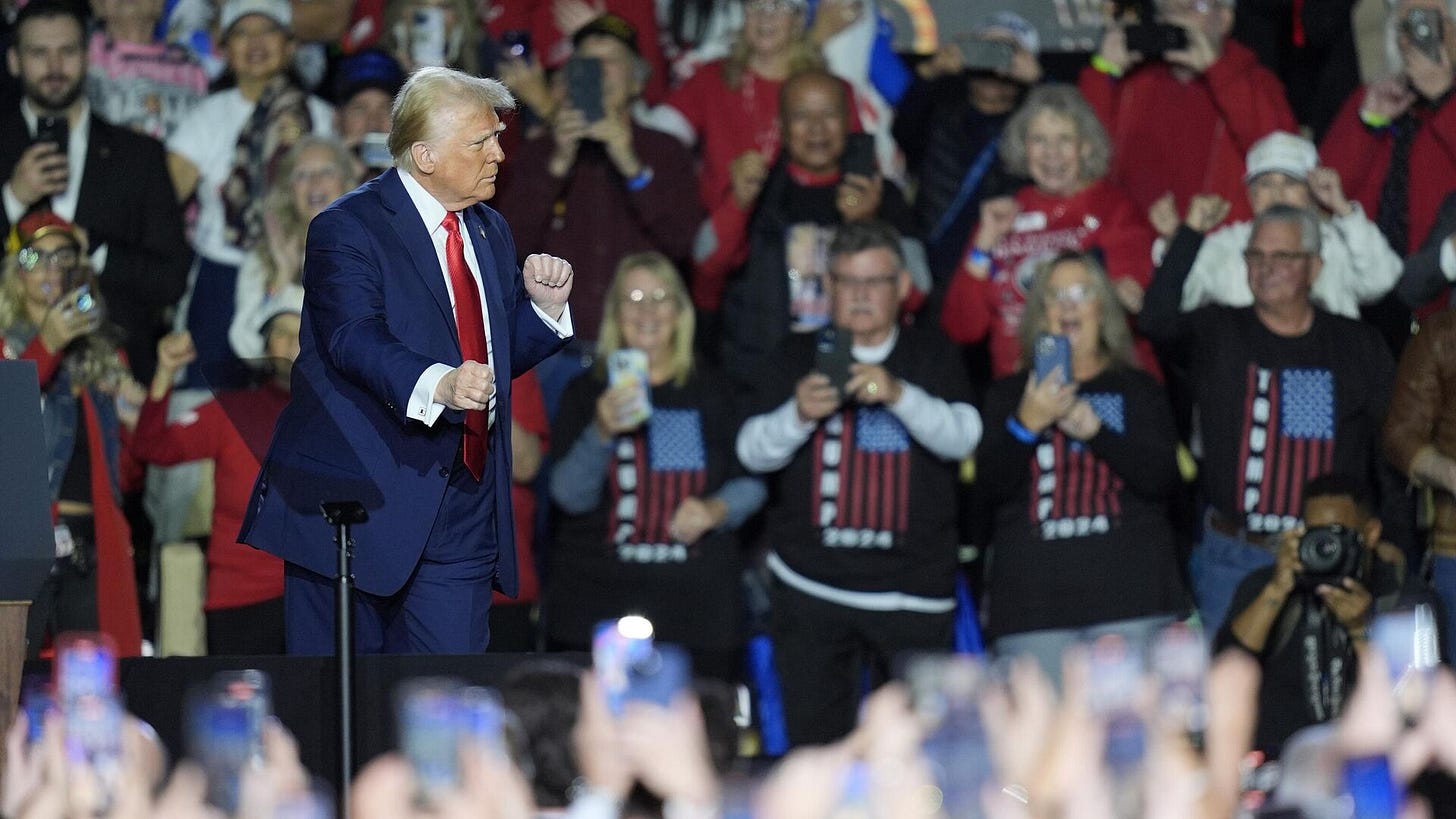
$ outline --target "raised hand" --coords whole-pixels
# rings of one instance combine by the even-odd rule
[[[554,320],[560,319],[572,290],[573,276],[573,266],[564,259],[546,254],[532,254],[526,258],[523,268],[523,274],[526,291],[534,304]]]

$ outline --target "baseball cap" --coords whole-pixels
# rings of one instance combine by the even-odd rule
[[[625,19],[613,13],[605,13],[595,18],[579,29],[572,37],[573,47],[579,47],[584,39],[591,36],[607,36],[621,41],[636,54],[640,54],[637,29]]]
[[[343,105],[359,92],[368,88],[377,88],[393,98],[405,80],[403,69],[393,57],[380,49],[369,49],[347,57],[340,62],[335,83],[334,102],[339,105]]]
[[[1002,10],[989,15],[981,20],[971,32],[977,37],[982,38],[999,35],[1009,35],[1024,50],[1033,54],[1039,53],[1040,37],[1037,29],[1022,16],[1013,12]]]
[[[245,16],[256,14],[268,17],[284,29],[292,31],[292,17],[291,6],[288,0],[228,0],[222,7],[220,25],[224,36],[238,20]]]
[[[1276,171],[1300,180],[1305,180],[1309,172],[1318,165],[1319,160],[1317,151],[1313,143],[1308,140],[1288,132],[1276,131],[1256,142],[1247,155],[1245,182],[1250,181],[1262,174]]]

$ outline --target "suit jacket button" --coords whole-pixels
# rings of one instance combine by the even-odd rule
[[[445,467],[441,467],[439,470],[439,476],[448,478],[449,474],[449,469]]]

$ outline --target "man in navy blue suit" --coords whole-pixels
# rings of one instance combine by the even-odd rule
[[[572,334],[568,303],[573,268],[561,258],[532,254],[518,272],[515,245],[501,216],[488,206],[503,159],[498,111],[515,105],[503,84],[439,67],[413,73],[395,100],[389,145],[396,167],[341,198],[311,222],[304,268],[305,304],[291,402],[280,418],[239,538],[286,560],[286,638],[290,654],[325,654],[333,651],[336,548],[319,503],[354,499],[366,506],[368,522],[353,526],[356,648],[365,653],[470,653],[483,651],[489,639],[488,612],[493,587],[513,595],[517,584],[510,496],[510,382],[563,345]]]

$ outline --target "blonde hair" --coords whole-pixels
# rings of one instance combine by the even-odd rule
[[[306,134],[300,138],[281,159],[273,173],[265,199],[266,213],[277,222],[283,241],[290,245],[297,239],[301,239],[308,226],[296,206],[291,181],[291,177],[299,159],[305,151],[319,147],[329,149],[333,166],[339,171],[346,190],[354,183],[357,170],[353,156],[343,144],[334,138],[315,134]],[[284,285],[296,282],[301,266],[291,272],[281,270],[266,240],[257,244],[252,251],[261,263],[264,273],[266,292],[272,293]]]
[[[804,26],[804,11],[795,11],[800,20],[800,28],[788,48],[787,75],[790,76],[809,69],[824,68],[826,63],[820,49],[814,45],[807,35],[807,30]],[[750,54],[748,43],[741,27],[723,61],[723,79],[726,87],[736,91],[742,87],[744,76],[747,71]]]
[[[439,137],[441,114],[473,106],[488,107],[494,110],[515,109],[515,99],[507,87],[496,79],[473,76],[454,69],[438,67],[425,67],[417,70],[408,78],[395,98],[392,108],[392,126],[388,141],[388,147],[398,169],[412,173],[417,171],[410,148],[417,142],[428,142]]]
[[[1052,273],[1059,265],[1074,263],[1082,266],[1089,280],[1090,289],[1098,300],[1099,316],[1098,347],[1113,366],[1134,366],[1136,362],[1133,340],[1125,312],[1102,265],[1092,255],[1078,251],[1064,251],[1038,265],[1027,296],[1019,334],[1021,343],[1023,361],[1029,361],[1037,337],[1047,331],[1047,309],[1049,282]]]
[[[75,386],[86,387],[96,386],[110,393],[131,375],[118,352],[120,330],[104,320],[106,308],[95,273],[84,259],[72,274],[80,283],[89,285],[97,310],[103,319],[101,330],[74,339],[63,352],[63,362]],[[24,286],[16,252],[6,256],[0,278],[0,336],[17,329],[29,336],[39,331],[31,321],[25,306]]]
[[[472,3],[468,0],[449,0],[456,17],[456,24],[446,31],[446,58],[450,60],[450,66],[473,75],[479,72],[478,57],[480,38],[480,26]],[[413,26],[410,17],[416,7],[416,0],[389,0],[384,11],[383,28],[380,39],[380,45],[393,56],[408,55],[410,48],[410,37]]]
[[[693,345],[695,329],[695,312],[686,287],[675,265],[661,252],[649,251],[627,255],[619,261],[606,297],[597,348],[598,352],[596,364],[599,374],[605,374],[605,362],[612,352],[624,346],[621,328],[621,301],[624,296],[623,283],[629,272],[641,269],[651,274],[668,294],[678,311],[674,324],[672,361],[673,383],[679,387],[684,386],[693,366]]]

